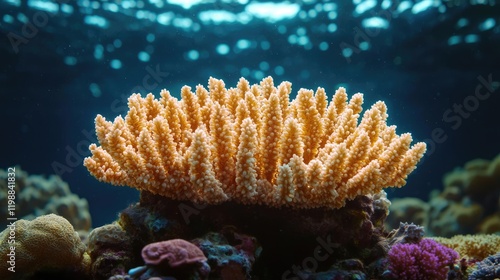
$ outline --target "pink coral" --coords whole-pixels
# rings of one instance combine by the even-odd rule
[[[144,247],[142,251],[142,257],[146,264],[151,265],[157,265],[165,261],[167,261],[170,267],[175,267],[187,264],[191,264],[206,261],[207,259],[201,250],[193,244],[183,239],[173,239],[166,241],[152,243]]]
[[[458,253],[453,250],[442,245],[431,239],[423,239],[418,243],[414,244],[410,243],[400,243],[393,246],[388,254],[389,269],[390,273],[395,279],[404,280],[424,280],[447,279],[448,270],[455,262],[459,257]]]

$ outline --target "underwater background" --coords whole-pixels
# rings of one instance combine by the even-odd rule
[[[88,200],[93,228],[113,221],[119,211],[138,200],[138,191],[127,187],[116,187],[96,181],[83,165],[83,158],[89,155],[88,144],[95,143],[94,118],[98,113],[110,120],[127,113],[126,99],[133,93],[153,93],[157,98],[164,87],[179,98],[182,85],[206,85],[210,76],[224,80],[227,87],[234,87],[241,76],[253,83],[272,75],[276,84],[286,80],[292,82],[293,93],[302,88],[325,87],[329,99],[340,85],[346,87],[349,95],[364,92],[365,109],[380,99],[388,105],[389,123],[398,125],[398,132],[411,132],[415,141],[426,141],[428,151],[402,189],[387,190],[389,199],[410,196],[426,200],[432,190],[442,188],[442,175],[475,158],[493,159],[500,151],[500,89],[500,4],[494,0],[406,1],[373,0],[335,1],[182,1],[178,0],[110,1],[77,1],[5,0],[0,2],[0,113],[2,117],[0,168],[19,166],[30,174],[57,174],[70,185],[71,191]]]

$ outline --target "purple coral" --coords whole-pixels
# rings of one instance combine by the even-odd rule
[[[387,255],[389,274],[396,279],[405,280],[426,280],[447,279],[447,275],[450,267],[452,267],[459,256],[458,253],[451,249],[442,245],[431,239],[423,239],[415,244],[404,243],[397,244],[392,247]]]

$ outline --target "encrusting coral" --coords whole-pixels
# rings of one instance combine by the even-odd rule
[[[198,247],[187,241],[182,239],[173,239],[165,241],[152,243],[144,247],[142,251],[142,256],[146,264],[157,265],[163,262],[167,263],[171,267],[176,267],[194,263],[203,262],[207,260],[207,259],[203,253]]]
[[[119,116],[111,123],[99,114],[95,119],[97,136],[101,146],[90,145],[92,156],[85,159],[84,164],[96,179],[116,185],[126,185],[174,199],[214,204],[230,200],[245,204],[263,204],[276,207],[285,205],[297,208],[311,208],[322,207],[339,208],[359,195],[375,194],[387,187],[402,187],[427,148],[422,141],[410,147],[413,137],[408,133],[397,135],[395,126],[387,126],[387,109],[383,101],[377,102],[359,118],[362,111],[363,95],[357,92],[349,101],[344,88],[339,88],[329,103],[323,87],[316,90],[299,89],[296,99],[290,101],[291,83],[285,81],[275,88],[272,77],[261,80],[260,85],[251,85],[241,77],[236,88],[226,89],[223,80],[209,78],[208,90],[199,84],[194,92],[185,85],[181,90],[182,100],[172,97],[168,91],[162,89],[159,100],[149,93],[144,99],[137,93],[129,98],[129,111],[125,118]]]

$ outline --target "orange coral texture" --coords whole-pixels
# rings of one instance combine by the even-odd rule
[[[339,208],[359,195],[374,194],[389,186],[401,187],[426,150],[425,143],[420,142],[411,146],[412,138],[410,133],[396,135],[396,127],[387,125],[387,109],[384,102],[378,101],[359,118],[362,111],[363,95],[359,93],[353,95],[349,100],[344,88],[339,88],[329,103],[323,87],[316,90],[300,89],[295,99],[290,100],[291,82],[283,82],[275,88],[272,77],[267,77],[258,84],[252,85],[242,77],[235,88],[226,89],[224,81],[213,78],[209,78],[208,89],[198,84],[194,93],[188,85],[181,89],[182,100],[175,99],[167,90],[162,90],[160,100],[149,94],[144,98],[134,93],[128,100],[129,111],[125,118],[119,116],[111,123],[99,114],[95,119],[96,133],[101,146],[90,145],[92,156],[85,159],[84,164],[96,179],[116,185],[126,185],[174,199],[214,204],[230,200],[245,204],[263,204],[277,207],[285,205],[298,208],[330,207]]]

